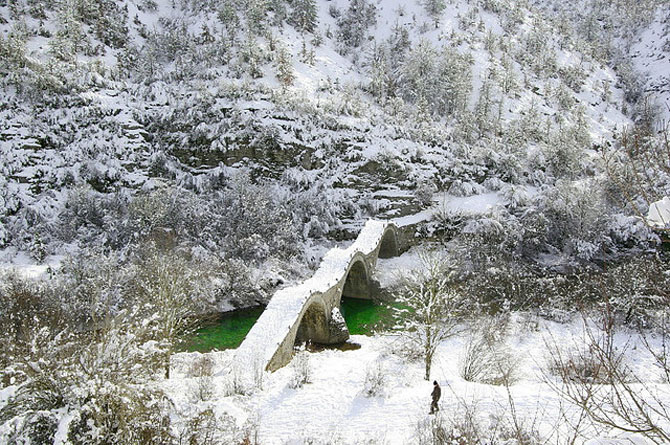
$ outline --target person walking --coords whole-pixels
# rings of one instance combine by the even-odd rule
[[[441,388],[437,381],[434,381],[433,384],[434,385],[433,390],[431,394],[432,399],[430,411],[430,414],[433,414],[439,410],[438,402],[441,396]]]

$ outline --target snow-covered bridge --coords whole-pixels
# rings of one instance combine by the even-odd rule
[[[388,258],[398,254],[398,230],[392,223],[370,220],[366,224],[353,244],[347,249],[333,248],[325,255],[319,268],[312,277],[298,285],[280,290],[273,297],[265,310],[236,352],[234,364],[243,368],[238,370],[245,374],[260,369],[275,371],[290,362],[296,344],[307,340],[323,344],[335,344],[345,341],[350,335],[339,310],[341,297],[371,298],[371,276],[378,258]]]

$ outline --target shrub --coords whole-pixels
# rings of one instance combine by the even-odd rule
[[[460,375],[466,381],[483,383],[495,385],[513,385],[518,379],[518,360],[515,356],[504,344],[506,333],[506,322],[498,317],[481,320],[481,324],[468,341],[460,361]]]
[[[304,384],[311,383],[312,375],[313,372],[308,353],[303,346],[302,348],[300,348],[291,362],[292,375],[289,381],[289,387],[293,389],[302,388]]]
[[[100,326],[96,331],[74,332],[68,329],[53,329],[46,326],[37,326],[26,333],[26,354],[16,359],[9,367],[9,371],[24,377],[17,384],[16,391],[0,412],[0,423],[12,418],[25,419],[20,435],[33,434],[38,430],[43,436],[56,431],[48,427],[49,421],[40,421],[39,427],[31,420],[34,412],[43,412],[61,423],[65,414],[72,419],[67,424],[68,441],[73,444],[96,443],[169,443],[170,431],[164,396],[160,390],[151,389],[147,382],[155,378],[163,348],[153,340],[153,328],[151,322],[136,319],[136,314],[122,313]]]
[[[211,399],[214,393],[214,388],[212,376],[213,372],[213,361],[208,355],[203,355],[194,361],[189,371],[189,375],[195,378],[196,384],[193,393],[194,396],[197,401],[206,401]]]
[[[386,394],[387,376],[387,371],[385,370],[382,362],[378,361],[368,366],[365,378],[363,391],[363,395],[367,397],[382,397]]]

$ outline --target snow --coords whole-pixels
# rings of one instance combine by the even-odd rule
[[[378,259],[374,274],[374,277],[379,283],[382,288],[388,288],[397,283],[402,275],[410,272],[421,265],[420,256],[421,247],[413,247],[399,256],[385,259]]]
[[[13,248],[8,248],[0,251],[0,271],[4,271],[13,272],[25,278],[35,279],[44,277],[52,270],[59,268],[66,255],[50,255],[46,257],[42,263],[37,263],[34,259],[30,257],[29,253],[24,251],[18,251]]]
[[[497,206],[504,205],[506,201],[500,192],[489,192],[468,196],[456,196],[444,193],[434,199],[435,204],[429,208],[416,213],[401,217],[389,220],[399,227],[405,227],[417,224],[431,220],[436,213],[453,212],[457,212],[469,215],[481,215],[489,213]],[[530,196],[534,194],[538,191],[531,186],[525,189]]]
[[[69,427],[71,422],[74,418],[73,414],[67,412],[67,408],[63,408],[66,414],[61,417],[55,434],[54,439],[53,445],[64,445],[68,443],[68,435]]]
[[[472,196],[464,197],[453,196],[445,194],[438,205],[443,209],[450,211],[454,211],[461,212],[472,215],[479,214],[484,214],[488,213],[496,206],[504,204],[504,200],[499,192],[491,192]]]
[[[647,220],[648,224],[657,229],[666,229],[670,228],[670,197],[664,197],[664,198],[651,204],[647,216]]]
[[[247,396],[221,396],[220,392],[208,403],[238,418],[238,424],[250,418],[256,418],[260,442],[266,444],[302,444],[305,439],[313,438],[337,440],[347,444],[365,440],[392,445],[416,443],[414,436],[418,423],[427,418],[432,384],[423,379],[423,362],[407,362],[392,352],[399,339],[395,335],[355,336],[350,340],[361,345],[360,349],[351,351],[329,350],[309,354],[312,382],[297,390],[288,387],[294,371],[291,365],[265,376],[262,388]],[[577,319],[565,324],[548,321],[526,314],[512,316],[504,342],[519,363],[519,381],[510,388],[517,417],[526,425],[532,422],[541,433],[553,438],[552,443],[565,443],[556,434],[569,432],[565,419],[573,419],[578,413],[563,401],[545,382],[543,374],[549,356],[545,345],[554,338],[564,347],[583,344],[584,324]],[[438,349],[431,378],[438,380],[442,388],[441,413],[447,417],[458,416],[466,406],[475,407],[481,422],[485,424],[494,413],[509,417],[509,399],[504,387],[464,381],[458,372],[469,334],[467,329],[463,335],[445,341]],[[650,382],[658,381],[659,376],[650,356],[645,352],[638,335],[624,331],[614,338],[619,349],[628,344],[627,361],[634,371]],[[576,444],[591,445],[617,445],[630,438],[635,444],[646,445],[644,440],[636,436],[598,435],[591,429]],[[380,366],[386,379],[384,396],[366,397],[363,392],[367,375]],[[182,394],[189,380],[185,376],[175,373],[176,377],[165,383],[179,409],[185,409],[187,402]],[[223,391],[225,376],[214,378],[218,391]],[[670,396],[667,385],[656,385],[660,392]],[[217,353],[217,360],[223,360],[221,353]]]

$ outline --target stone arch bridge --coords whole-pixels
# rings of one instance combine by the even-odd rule
[[[388,258],[399,254],[399,231],[393,223],[370,220],[365,225],[354,243],[347,249],[333,248],[324,257],[320,266],[313,276],[300,284],[280,290],[273,296],[265,310],[236,351],[234,359],[235,365],[243,367],[242,372],[263,370],[274,371],[289,363],[293,355],[295,345],[308,340],[319,344],[338,344],[348,339],[349,333],[339,309],[342,296],[368,299],[372,298],[372,287],[371,276],[378,258]]]

